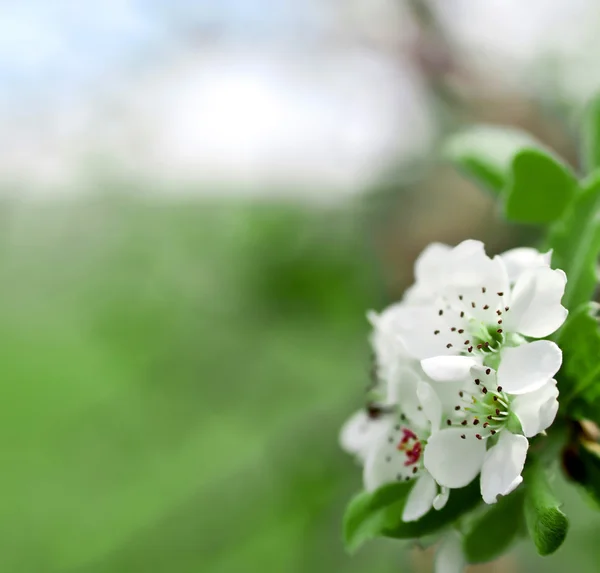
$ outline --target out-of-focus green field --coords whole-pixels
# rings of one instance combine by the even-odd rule
[[[125,197],[66,204],[3,204],[0,231],[0,360],[3,376],[0,418],[1,454],[0,573],[263,573],[408,572],[408,559],[402,544],[379,541],[350,558],[341,545],[340,524],[345,501],[360,487],[360,471],[337,447],[338,426],[359,404],[368,377],[369,355],[365,310],[385,304],[367,227],[357,213],[280,205],[218,205],[196,202],[143,202]],[[597,572],[599,517],[570,493],[567,508],[575,523],[571,535],[557,556],[543,561],[526,552],[523,563],[534,570],[559,573],[576,563],[578,572]]]

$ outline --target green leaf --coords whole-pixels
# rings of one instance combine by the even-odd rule
[[[538,463],[533,463],[527,471],[525,479],[525,518],[529,534],[534,543],[539,554],[544,556],[555,552],[562,544],[566,536],[568,528],[568,519],[560,509],[560,503],[552,491],[544,468]]]
[[[558,342],[563,352],[563,365],[561,371],[561,391],[566,397],[566,401],[578,396],[591,401],[600,396],[600,363],[598,359],[600,355],[600,324],[597,317],[600,311],[600,304],[593,302],[582,305],[569,315],[563,327],[559,332]]]
[[[529,148],[520,150],[514,157],[511,166],[511,176],[506,189],[505,213],[508,218],[517,222],[535,224],[543,224],[557,220],[564,212],[574,195],[577,185],[575,177],[569,168],[552,155],[540,149]]]
[[[465,534],[463,544],[463,550],[469,563],[481,563],[491,561],[503,554],[517,537],[523,525],[523,503],[524,499],[523,490],[519,490],[507,496],[503,497],[495,504],[491,506],[480,516],[470,523],[468,530]]]
[[[350,552],[355,552],[364,542],[382,534],[387,519],[394,515],[400,520],[406,499],[415,482],[412,481],[408,483],[404,482],[387,484],[373,492],[364,491],[356,495],[349,504],[344,515],[343,534],[346,547]]]
[[[535,146],[535,140],[528,133],[515,129],[484,125],[480,125],[468,128],[456,134],[449,139],[445,148],[445,155],[467,176],[482,186],[499,195],[506,186],[509,180],[511,164],[516,153],[523,148]]]
[[[600,445],[593,442],[582,441],[576,448],[577,464],[577,476],[570,476],[577,481],[585,490],[591,499],[596,509],[600,509]]]
[[[597,282],[596,268],[598,256],[600,252],[600,173],[597,173],[584,184],[582,191],[578,194],[567,210],[562,219],[555,224],[551,231],[549,238],[549,245],[553,250],[553,267],[563,269],[568,277],[565,293],[562,302],[569,310],[573,310],[582,304],[587,302],[592,298]]]
[[[384,524],[384,528],[382,532],[383,536],[399,539],[412,539],[428,535],[452,523],[460,516],[477,506],[481,501],[479,480],[475,479],[472,483],[463,488],[452,490],[446,506],[440,511],[433,510],[429,512],[418,521],[407,523],[401,521],[397,515],[390,514]]]
[[[590,101],[588,105],[583,119],[582,142],[582,148],[581,152],[583,165],[584,170],[588,173],[600,167],[600,93]]]
[[[402,515],[408,494],[414,482],[388,484],[371,493],[365,492],[360,493],[350,502],[344,517],[344,540],[348,551],[354,552],[366,541],[379,536],[389,537],[397,539],[414,539],[429,535],[454,522],[458,517],[474,508],[481,500],[478,479],[464,488],[452,490],[446,506],[441,511],[431,510],[418,521],[407,523],[402,521]]]

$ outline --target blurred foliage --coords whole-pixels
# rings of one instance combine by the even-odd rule
[[[1,356],[5,378],[1,420],[4,449],[2,522],[2,571],[37,573],[56,571],[304,571],[361,570],[366,563],[392,571],[399,556],[375,550],[352,562],[344,555],[339,531],[343,502],[360,484],[360,475],[337,447],[338,428],[367,381],[369,351],[363,340],[368,328],[363,314],[374,299],[375,284],[359,229],[338,213],[304,211],[284,206],[211,206],[203,204],[144,204],[128,198],[77,204],[5,205],[0,266],[3,308]]]
[[[374,254],[368,250],[370,233],[357,212],[270,204],[147,203],[126,197],[69,203],[3,204],[0,237],[2,310],[0,355],[4,376],[0,423],[3,440],[0,571],[8,573],[226,573],[275,571],[305,573],[407,571],[407,555],[401,542],[376,541],[351,558],[344,553],[340,526],[345,503],[360,487],[360,470],[337,447],[338,426],[360,402],[370,366],[365,310],[379,306],[382,298]],[[560,572],[576,558],[580,572],[596,571],[595,514],[566,491],[567,513],[584,512],[556,557],[543,563],[544,571]],[[541,559],[528,553],[525,563],[537,568]],[[582,549],[591,559],[581,562]]]

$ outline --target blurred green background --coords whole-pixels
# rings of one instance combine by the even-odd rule
[[[337,447],[339,426],[361,405],[371,366],[366,312],[397,300],[411,280],[415,256],[432,240],[454,243],[468,237],[485,240],[491,253],[537,240],[537,230],[504,225],[495,203],[452,171],[439,157],[444,137],[465,123],[484,122],[521,126],[570,159],[576,156],[576,122],[582,103],[600,84],[588,55],[595,53],[600,12],[593,1],[539,3],[438,1],[387,2],[287,0],[276,10],[265,0],[205,2],[137,0],[75,3],[29,0],[0,6],[0,322],[0,360],[4,381],[0,398],[0,573],[379,573],[431,571],[431,552],[380,539],[350,558],[342,548],[341,522],[345,504],[361,486],[360,468]],[[557,484],[573,527],[557,555],[541,560],[525,542],[504,560],[472,571],[597,572],[600,552],[596,539],[600,516],[570,485]]]
[[[337,432],[344,419],[359,406],[370,366],[365,309],[384,303],[380,266],[368,222],[349,209],[318,210],[277,204],[225,206],[196,201],[156,207],[125,195],[62,205],[23,206],[5,203],[1,238],[2,340],[0,351],[5,380],[0,421],[3,439],[1,570],[9,572],[251,572],[408,571],[409,555],[401,543],[375,542],[351,558],[342,549],[339,526],[346,501],[360,486],[360,471],[337,447]],[[563,571],[576,559],[580,571],[596,571],[598,515],[569,490],[563,489],[574,528],[557,556],[542,561],[525,545],[520,570],[511,561],[507,570]],[[414,554],[417,570],[429,570]]]

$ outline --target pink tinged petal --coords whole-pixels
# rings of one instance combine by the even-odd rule
[[[566,318],[568,311],[562,306],[560,302],[564,293],[567,278],[563,270],[554,270],[547,267],[539,267],[522,274],[516,283],[511,293],[510,310],[505,313],[504,322],[506,329],[511,332],[516,332],[530,337],[541,338],[548,336],[559,328]]]
[[[449,498],[450,492],[449,488],[442,487],[440,493],[435,497],[433,502],[433,506],[435,510],[440,510],[444,508]]]
[[[403,511],[402,520],[406,522],[416,521],[426,514],[432,508],[434,499],[437,494],[437,485],[431,476],[427,473],[423,473],[417,480],[410,492],[408,496],[406,504]]]
[[[424,372],[433,380],[437,382],[453,382],[466,380],[470,377],[470,369],[479,364],[476,359],[464,356],[440,356],[421,360],[421,366]]]
[[[562,362],[562,353],[559,347],[552,341],[543,340],[527,343],[517,347],[511,347],[503,349],[499,368],[497,374],[497,381],[506,393],[517,395],[535,391],[552,379],[559,369]]]
[[[438,396],[430,384],[424,381],[420,381],[417,388],[417,397],[430,424],[431,428],[431,432],[437,431],[440,425],[442,416],[442,405]]]
[[[466,566],[466,560],[463,553],[462,546],[462,540],[459,534],[455,531],[450,531],[444,537],[437,550],[435,558],[435,573],[463,573]]]
[[[425,448],[424,457],[425,468],[429,471],[437,483],[443,486],[451,488],[460,488],[469,484],[477,475],[481,468],[485,454],[486,441],[476,439],[475,434],[459,429],[452,428],[446,430],[442,430],[432,435]],[[465,439],[460,437],[465,434]]]
[[[551,259],[552,251],[551,250],[546,253],[541,253],[536,249],[524,247],[514,248],[501,254],[500,257],[503,261],[508,274],[510,283],[514,284],[523,273],[527,271],[541,266],[545,267],[549,267]]]
[[[509,495],[522,481],[521,473],[525,463],[528,447],[528,440],[523,436],[513,434],[504,430],[500,435],[498,442],[491,448],[486,453],[481,472],[481,492],[483,500],[489,504],[496,503],[498,495]]]
[[[552,424],[555,418],[559,405],[557,399],[559,393],[556,384],[556,380],[550,380],[537,390],[529,393],[517,396],[512,400],[511,407],[512,410],[520,420],[523,431],[526,437],[532,437],[542,432]]]

